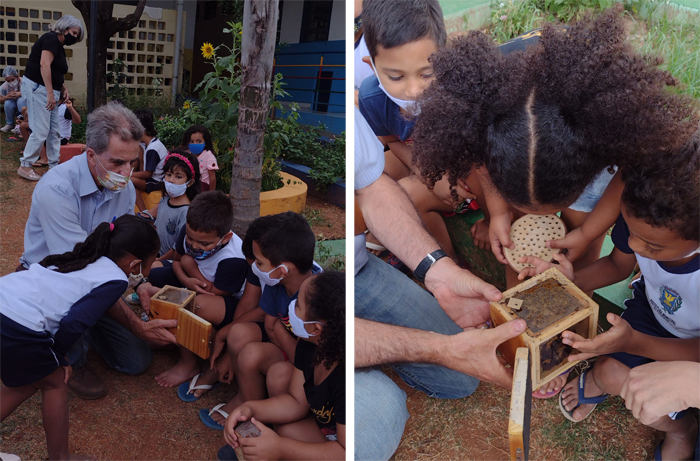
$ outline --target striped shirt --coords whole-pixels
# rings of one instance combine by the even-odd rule
[[[110,222],[116,217],[134,213],[135,201],[135,190],[133,184],[129,182],[125,191],[117,192],[98,188],[88,166],[87,154],[84,153],[48,171],[37,184],[32,195],[32,201],[24,236],[24,253],[19,260],[26,269],[30,265],[39,262],[50,254],[61,254],[73,250],[75,244],[85,241],[88,235],[102,222]]]

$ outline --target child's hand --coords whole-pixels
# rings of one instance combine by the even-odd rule
[[[506,265],[508,262],[503,253],[503,247],[512,248],[516,247],[509,237],[512,219],[512,214],[510,212],[497,215],[491,216],[489,231],[489,237],[491,249],[498,261]]]
[[[69,99],[67,99],[64,103],[68,109],[72,107],[73,105],[72,101]]]
[[[203,281],[193,277],[189,277],[183,284],[187,288],[200,294],[213,294],[207,290],[208,282]]]
[[[65,375],[64,382],[66,385],[72,375],[72,367],[69,365],[63,367],[64,371],[64,377]]]
[[[596,356],[619,352],[625,352],[628,344],[634,332],[629,323],[620,317],[612,313],[608,313],[606,319],[613,325],[611,329],[597,336],[593,339],[586,339],[577,334],[570,331],[566,331],[562,333],[563,339],[563,343],[569,345],[581,352],[578,354],[573,354],[569,356],[568,361],[583,360]]]
[[[485,219],[480,219],[471,227],[470,232],[473,239],[474,244],[479,248],[483,250],[488,251],[491,249],[489,239],[489,227],[487,223],[486,225]]]
[[[536,267],[527,267],[520,271],[518,275],[518,280],[524,280],[525,277],[539,274],[555,266],[560,272],[573,282],[575,281],[574,269],[572,264],[563,253],[554,253],[553,258],[560,263],[558,265],[548,262],[534,256],[524,256],[519,259],[519,263],[532,264]]]
[[[548,241],[547,244],[550,248],[555,249],[567,250],[567,255],[570,261],[575,262],[579,257],[585,253],[591,241],[585,237],[580,226],[566,234],[566,236],[562,239]]]
[[[277,460],[282,459],[282,454],[280,448],[280,443],[282,443],[282,438],[273,430],[258,421],[255,418],[251,418],[251,422],[261,431],[261,436],[254,438],[246,438],[239,441],[246,460]]]
[[[234,369],[233,362],[229,354],[223,354],[220,358],[215,364],[214,368],[217,372],[218,376],[218,380],[223,383],[229,384],[233,381],[234,375]]]
[[[251,408],[244,404],[238,407],[231,412],[226,420],[224,431],[224,438],[227,444],[237,449],[240,445],[234,431],[235,426],[240,422],[246,421],[251,418],[253,413]]]
[[[219,330],[215,336],[212,347],[212,350],[210,358],[210,369],[214,370],[216,369],[215,362],[218,357],[224,349],[226,345],[227,336],[218,334],[223,330]]]

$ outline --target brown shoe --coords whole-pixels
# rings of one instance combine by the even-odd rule
[[[105,383],[88,367],[85,365],[77,369],[73,369],[73,373],[68,383],[69,389],[82,399],[88,400],[97,399],[103,397],[107,394],[107,389]]]

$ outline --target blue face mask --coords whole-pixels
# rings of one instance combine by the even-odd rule
[[[190,256],[196,260],[205,260],[213,255],[227,244],[220,244],[224,237],[222,237],[213,249],[209,250],[197,249],[191,246],[188,242],[186,235],[184,241],[184,246],[186,254]]]
[[[197,155],[201,154],[204,150],[205,144],[201,143],[202,144],[195,144],[191,143],[187,145],[189,149],[192,154]]]

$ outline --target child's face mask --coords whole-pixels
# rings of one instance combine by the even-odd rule
[[[297,300],[295,299],[290,303],[288,312],[290,324],[292,328],[292,332],[298,337],[307,339],[312,336],[316,336],[308,332],[304,326],[306,324],[312,324],[316,323],[322,325],[322,323],[317,321],[304,321],[297,316],[296,311],[296,304]]]
[[[283,264],[274,268],[268,272],[264,272],[260,270],[256,263],[254,262],[251,267],[254,274],[258,277],[260,281],[266,285],[271,286],[275,286],[285,277],[281,277],[277,279],[272,279],[270,274],[279,268],[284,267],[288,273],[289,269]]]
[[[387,91],[383,85],[376,69],[376,66],[372,58],[370,58],[372,65],[373,71],[378,80],[379,87],[387,96],[391,100],[395,103],[400,107],[411,114],[416,116],[420,114],[420,108],[416,101],[403,100],[393,96]]]
[[[226,244],[222,244],[223,239],[225,236],[220,239],[217,243],[214,248],[210,250],[198,249],[193,247],[189,244],[187,240],[187,236],[185,236],[184,242],[184,246],[186,254],[190,256],[196,260],[204,260],[210,257],[219,251]]]
[[[201,154],[204,150],[205,144],[201,143],[191,143],[187,145],[189,149],[192,154],[197,155]]]
[[[189,183],[179,184],[175,184],[164,180],[164,185],[167,193],[170,197],[174,198],[179,197],[185,194]]]

